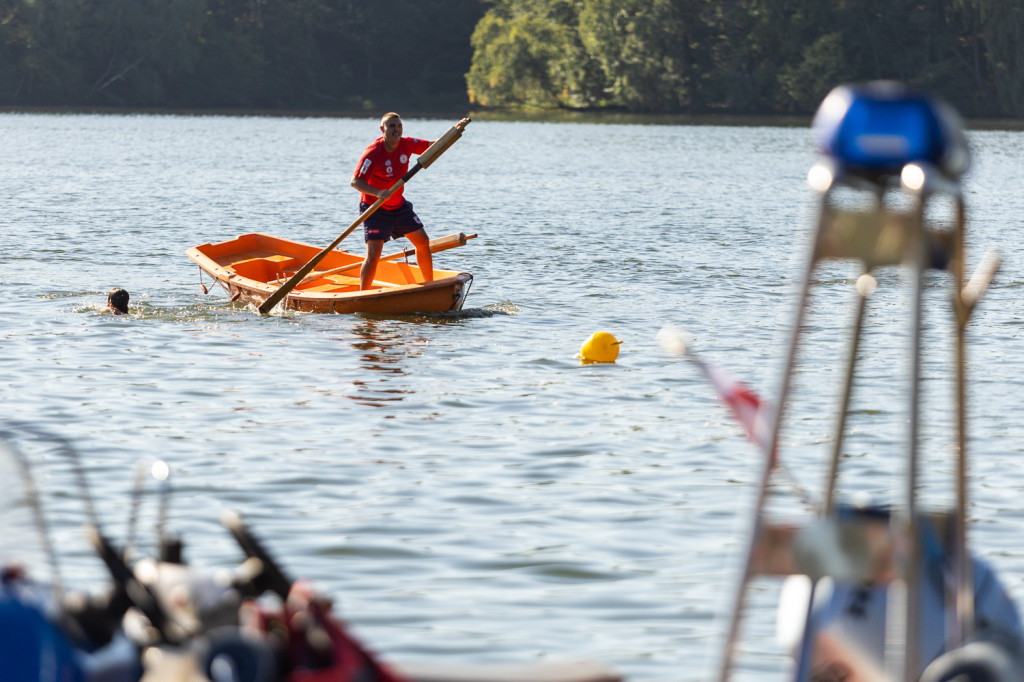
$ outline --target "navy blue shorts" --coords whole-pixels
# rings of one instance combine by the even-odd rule
[[[393,210],[379,208],[364,221],[363,225],[365,241],[374,240],[386,241],[399,238],[423,228],[423,224],[413,210],[413,204],[407,200],[400,208]],[[371,205],[360,201],[360,213],[364,212]]]

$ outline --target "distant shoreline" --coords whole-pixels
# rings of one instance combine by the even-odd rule
[[[637,114],[618,111],[514,110],[481,109],[450,107],[416,109],[408,106],[399,110],[405,118],[440,119],[457,119],[465,116],[484,121],[611,124],[650,125],[686,125],[776,127],[807,127],[811,124],[812,116],[784,115],[689,114]],[[303,118],[346,118],[375,119],[384,111],[368,110],[300,110],[211,108],[207,109],[115,107],[29,106],[11,107],[0,107],[0,113],[83,115],[140,115]],[[979,118],[966,120],[968,130],[1024,130],[1024,119]]]

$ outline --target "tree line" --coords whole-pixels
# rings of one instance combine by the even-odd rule
[[[474,53],[467,83],[472,101],[491,106],[523,105],[564,108],[617,107],[636,112],[732,113],[737,114],[804,114],[812,112],[830,88],[840,83],[882,79],[899,80],[943,96],[968,116],[1023,116],[1024,108],[1024,4],[994,0],[495,0],[472,34]]]
[[[641,113],[809,114],[833,85],[883,78],[899,80],[943,96],[967,116],[1024,117],[1024,5],[1003,0],[550,0],[0,0],[0,106],[41,106],[346,111],[406,107],[421,111],[475,108],[613,110]]]
[[[479,0],[0,0],[0,105],[258,109],[271,110],[359,110],[375,106],[411,103],[427,108],[466,102],[465,77],[472,56],[468,38],[484,10]]]

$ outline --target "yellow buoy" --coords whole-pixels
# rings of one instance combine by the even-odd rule
[[[619,353],[620,342],[611,334],[606,332],[596,332],[584,342],[579,353],[576,357],[581,358],[584,364],[595,363],[614,363]]]

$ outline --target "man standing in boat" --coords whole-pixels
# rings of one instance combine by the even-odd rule
[[[387,196],[390,188],[402,178],[408,170],[411,155],[424,153],[433,141],[401,136],[404,128],[398,113],[390,112],[382,116],[380,129],[383,134],[363,151],[350,183],[353,188],[360,192],[360,214],[380,198]],[[364,221],[364,237],[367,247],[366,258],[360,271],[360,290],[366,290],[372,286],[378,263],[385,241],[405,236],[415,247],[417,264],[421,270],[425,281],[433,281],[432,257],[428,237],[421,221],[413,210],[413,204],[404,199],[404,186],[398,188],[379,208]],[[467,124],[469,119],[464,119],[460,123]]]

